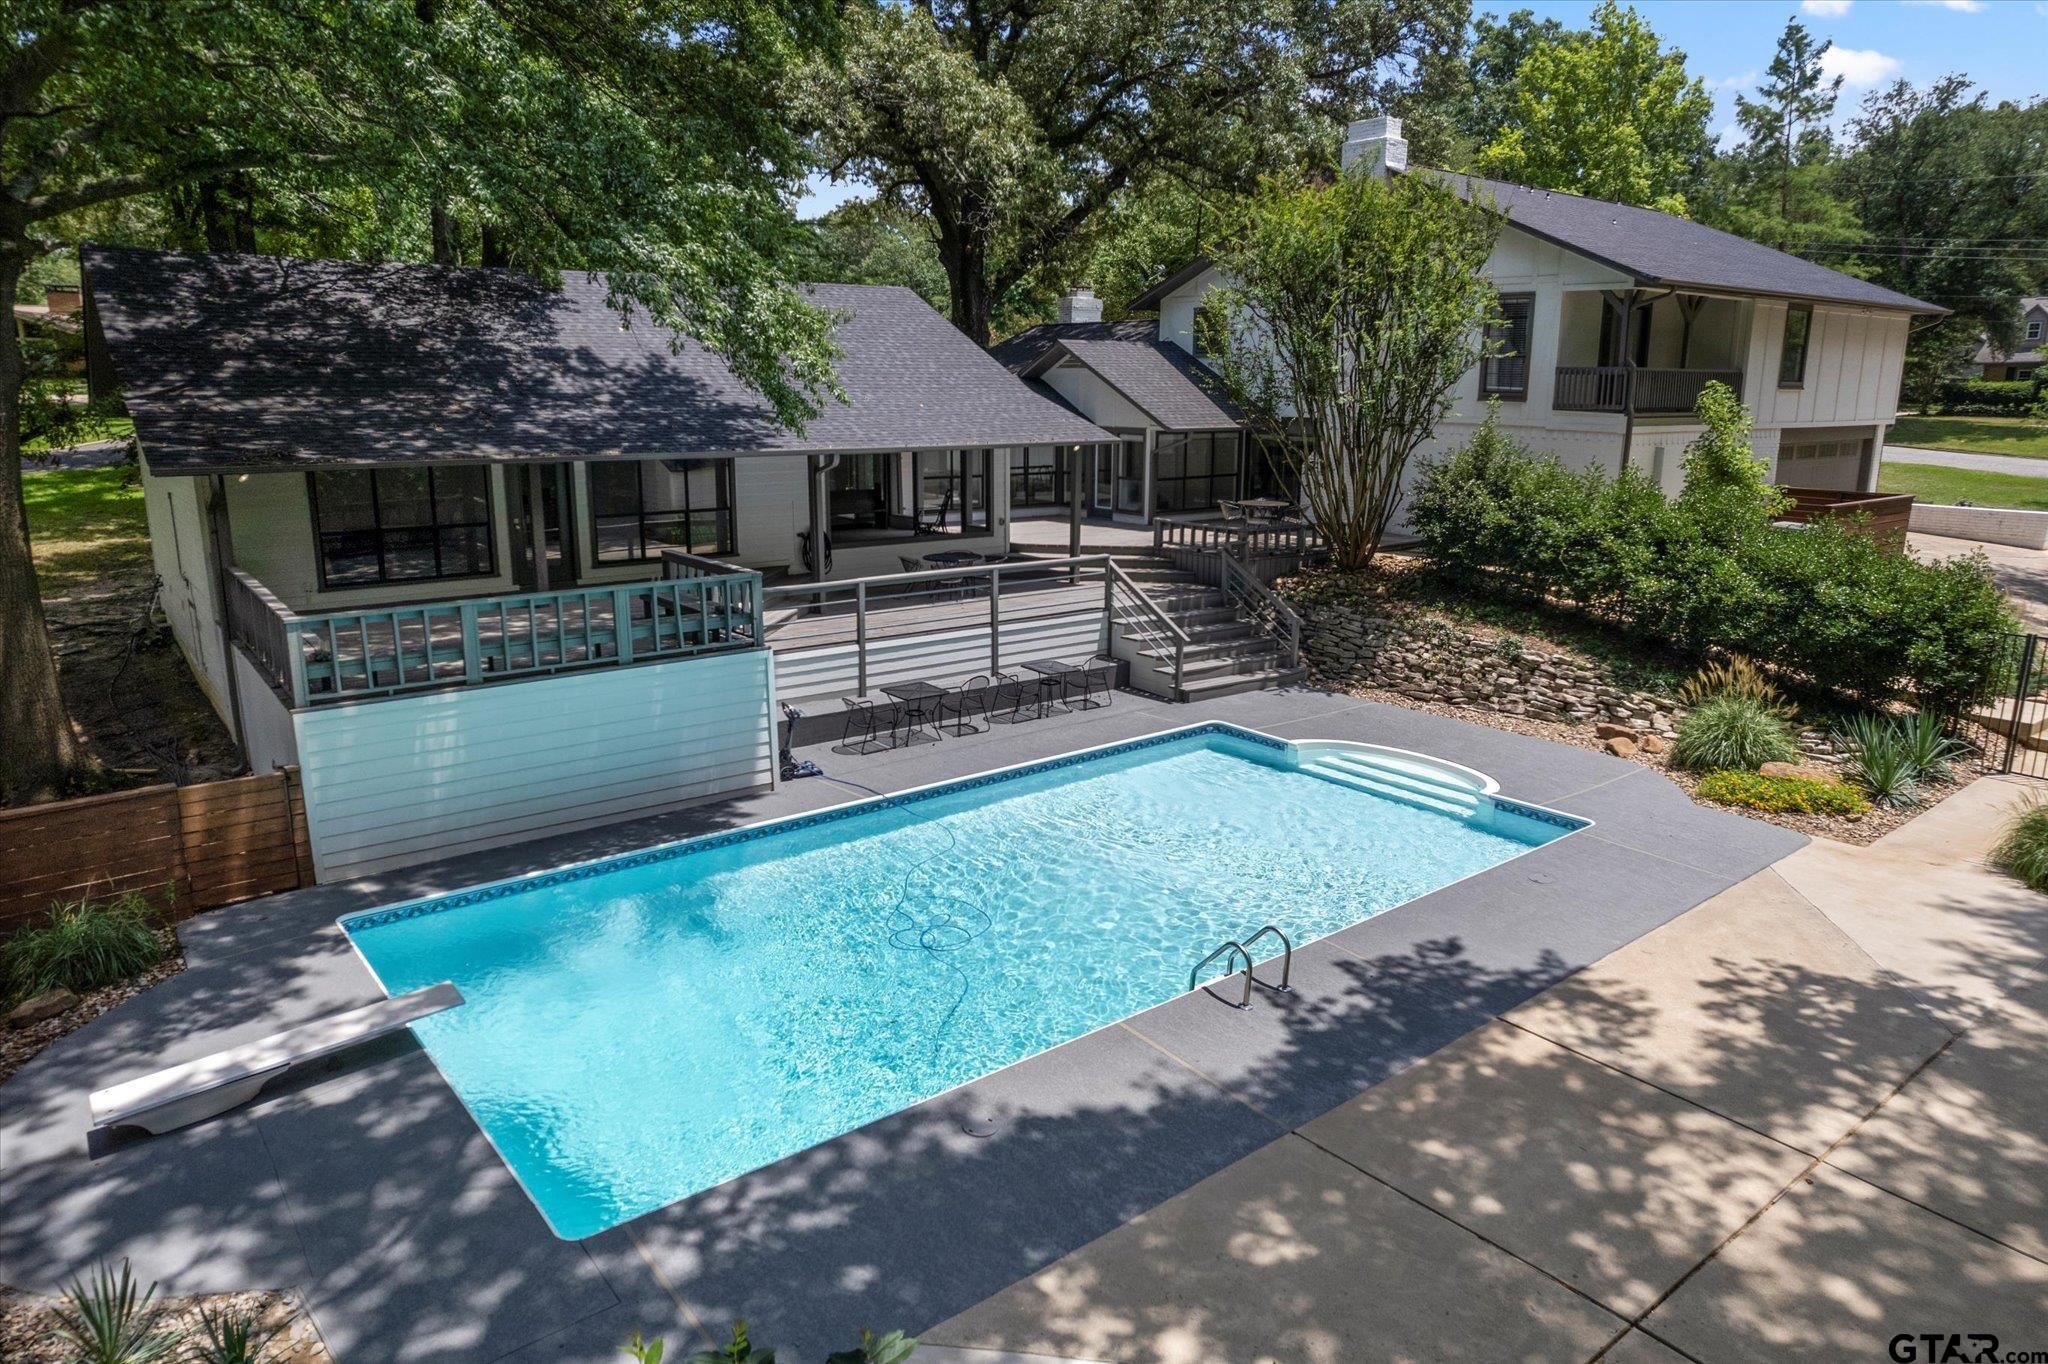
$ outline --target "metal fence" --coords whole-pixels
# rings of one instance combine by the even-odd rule
[[[1991,698],[1959,718],[1978,727],[1984,734],[1981,762],[1987,771],[2048,778],[2048,636],[2026,633],[2008,635],[1998,667],[1998,688]]]

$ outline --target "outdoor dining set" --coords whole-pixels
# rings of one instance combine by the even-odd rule
[[[938,739],[949,729],[955,736],[986,731],[988,725],[1046,718],[1056,706],[1070,711],[1100,708],[1109,705],[1114,663],[1099,657],[1076,662],[1047,658],[1021,663],[1019,673],[995,672],[976,675],[950,688],[919,680],[890,683],[877,688],[888,701],[852,696],[843,698],[846,713],[841,746],[856,746],[864,753],[869,745],[886,741],[889,747],[912,743],[922,736]]]

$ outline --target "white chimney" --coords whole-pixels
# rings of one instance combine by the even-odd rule
[[[1102,321],[1103,303],[1089,288],[1081,287],[1071,291],[1061,298],[1058,307],[1058,322],[1063,323],[1096,323]]]
[[[1360,166],[1375,177],[1384,177],[1388,172],[1405,172],[1408,164],[1408,143],[1402,135],[1402,120],[1389,115],[1351,122],[1341,154],[1341,167],[1347,171]]]

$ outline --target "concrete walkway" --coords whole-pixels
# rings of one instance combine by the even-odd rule
[[[2048,479],[2048,458],[1999,455],[1887,444],[1883,456],[1884,462],[1920,464]]]
[[[2025,783],[1987,778],[1868,849],[1816,842],[1057,1263],[924,1334],[968,1362],[997,1350],[1087,1360],[1607,1359],[1613,1361],[1882,1358],[1896,1333],[1990,1333],[2007,1349],[2048,1349],[2048,905],[1980,862]]]
[[[2048,634],[2048,551],[1996,544],[1909,531],[1908,548],[1915,557],[1931,562],[1982,553],[1989,563],[1994,577],[2020,614],[2027,629]]]

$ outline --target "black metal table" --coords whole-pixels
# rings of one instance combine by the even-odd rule
[[[1268,521],[1276,519],[1291,509],[1293,504],[1281,499],[1258,498],[1241,500],[1237,503],[1245,512],[1249,520]]]
[[[1049,703],[1048,689],[1057,686],[1063,703],[1066,698],[1067,678],[1086,671],[1086,664],[1075,664],[1053,659],[1041,659],[1025,662],[1022,667],[1040,676],[1039,716],[1045,716]]]
[[[904,718],[907,743],[917,730],[928,719],[935,720],[938,700],[946,694],[943,689],[927,682],[912,681],[884,685],[878,689],[899,703],[899,714]],[[935,722],[933,728],[934,738],[939,737]]]

